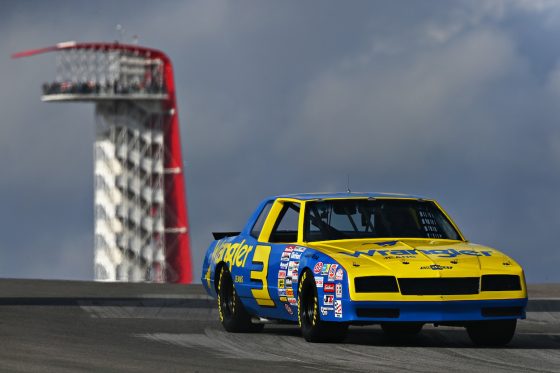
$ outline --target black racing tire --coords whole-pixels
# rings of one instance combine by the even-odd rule
[[[516,319],[511,319],[509,320],[497,320],[476,322],[466,326],[467,332],[472,342],[477,346],[496,347],[507,345],[512,339],[515,332],[517,321]]]
[[[406,322],[408,323],[384,323],[380,325],[387,338],[397,341],[405,341],[416,336],[420,333],[422,329],[424,324],[422,323]]]
[[[303,336],[307,342],[319,343],[330,342],[341,342],[346,336],[348,324],[341,322],[328,322],[322,321],[320,317],[317,290],[314,278],[309,271],[304,271],[301,277],[298,290],[298,323]]]
[[[220,320],[226,331],[234,333],[241,333],[256,332],[262,330],[264,325],[262,324],[253,324],[251,321],[251,316],[246,310],[240,300],[235,289],[230,272],[226,266],[222,266],[219,272],[217,294],[218,294],[217,301]]]

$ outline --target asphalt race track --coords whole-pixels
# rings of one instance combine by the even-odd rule
[[[308,344],[301,338],[296,327],[289,325],[267,325],[261,334],[228,334],[219,325],[215,302],[205,295],[201,286],[99,283],[87,282],[24,280],[0,280],[0,371],[11,372],[49,371],[54,372],[106,371],[125,372],[214,371],[261,372],[315,371],[330,372],[350,371],[467,372],[479,371],[494,372],[560,372],[560,285],[536,285],[529,288],[530,301],[527,320],[519,322],[515,338],[507,348],[474,348],[463,329],[427,326],[417,338],[404,345],[390,345],[378,326],[352,327],[346,340],[340,344]]]

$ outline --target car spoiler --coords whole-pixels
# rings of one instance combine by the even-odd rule
[[[223,238],[235,236],[239,235],[242,232],[214,232],[212,233],[215,240],[219,240]]]

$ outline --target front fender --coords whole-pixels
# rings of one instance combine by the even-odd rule
[[[320,316],[322,321],[335,321],[339,322],[344,321],[343,304],[349,300],[349,296],[348,277],[346,269],[336,260],[330,256],[314,249],[308,248],[305,252],[300,264],[300,276],[306,268],[313,274],[317,290],[318,300],[321,314]]]

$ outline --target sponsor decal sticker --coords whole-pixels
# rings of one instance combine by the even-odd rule
[[[278,287],[279,289],[284,288],[285,283],[284,279],[278,279]]]
[[[284,297],[288,294],[286,294],[286,289],[278,289],[278,294],[280,297]]]
[[[293,290],[292,288],[289,288],[285,289],[285,295],[288,297],[293,297],[294,295]]]
[[[291,271],[295,269],[298,269],[299,265],[299,261],[290,261],[288,267],[288,271]]]
[[[303,253],[306,249],[306,247],[297,246],[294,248],[294,252],[295,251]]]
[[[335,290],[335,284],[331,283],[325,283],[324,286],[324,292],[327,293],[333,293]]]
[[[294,269],[291,274],[292,280],[292,281],[297,282],[298,276],[298,269]]]
[[[321,307],[321,313],[323,316],[327,316],[329,311],[333,311],[335,309],[332,307]]]
[[[284,250],[284,252],[291,252],[289,253],[293,252],[294,248],[293,246],[287,246]]]
[[[288,302],[293,305],[296,304],[297,304],[297,300],[293,297],[289,297],[291,298],[288,298]]]
[[[315,276],[314,279],[315,279],[316,287],[318,288],[322,288],[323,286],[323,277],[321,276]]]
[[[297,252],[293,252],[291,255],[292,260],[293,259],[297,259],[297,260],[301,259],[301,255],[303,254]]]
[[[280,302],[288,302],[288,301],[287,297],[283,296],[282,296],[280,297],[279,298]]]
[[[281,262],[280,264],[280,268],[286,270],[288,267],[288,263],[286,262]]]
[[[338,268],[340,269],[337,269],[335,279],[341,281],[339,280],[343,280],[343,275],[344,273],[342,268]]]
[[[333,306],[334,296],[329,294],[325,294],[323,297],[323,302],[324,306]]]
[[[328,274],[328,281],[334,281],[335,279],[336,274],[336,270],[338,266],[337,264],[332,264],[330,267]]]
[[[329,271],[331,265],[329,264],[323,264],[321,274],[324,275],[328,275]]]
[[[290,257],[290,253],[288,252],[283,252],[281,256],[281,261],[287,261],[285,262],[289,261]]]
[[[292,285],[292,278],[288,277],[286,278],[285,279],[285,287],[291,287]]]
[[[337,283],[336,286],[336,298],[341,298],[342,296],[342,285],[341,283]]]
[[[285,278],[286,276],[286,271],[284,270],[279,270],[278,274],[278,278]]]
[[[322,268],[323,266],[323,262],[317,262],[315,265],[313,270],[314,274],[317,274],[321,273]]]
[[[285,306],[286,311],[291,315],[293,315],[293,311],[290,305],[286,304],[284,304]]]
[[[338,318],[342,318],[342,301],[340,300],[336,300],[334,303],[334,307],[335,317]]]

